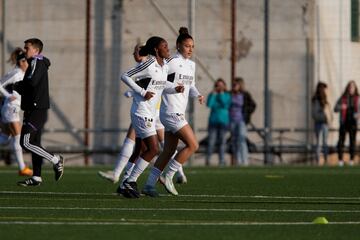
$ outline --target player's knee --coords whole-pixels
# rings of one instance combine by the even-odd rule
[[[188,145],[188,146],[192,152],[196,152],[198,150],[199,146],[198,142],[194,141],[192,142]]]

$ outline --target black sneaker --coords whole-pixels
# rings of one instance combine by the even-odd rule
[[[129,191],[125,189],[124,184],[124,182],[127,180],[124,180],[118,187],[116,190],[116,194],[117,193],[120,195],[124,196],[126,198],[133,198],[133,197],[129,192]]]
[[[37,181],[32,178],[27,178],[29,179],[25,179],[24,181],[20,181],[16,184],[19,186],[27,187],[28,186],[38,186],[42,183],[38,181]]]
[[[139,198],[140,196],[140,194],[137,187],[137,183],[136,182],[132,182],[124,181],[123,185],[125,189],[125,195],[123,192],[123,196],[129,198]]]
[[[60,180],[63,175],[64,171],[64,158],[61,156],[58,157],[60,158],[58,163],[53,165],[53,167],[55,174],[55,180],[58,181]]]

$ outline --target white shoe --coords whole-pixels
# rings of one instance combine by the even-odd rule
[[[178,194],[178,193],[175,187],[174,186],[172,179],[166,176],[161,175],[159,179],[160,181],[164,186],[167,192],[173,195],[177,196]]]
[[[115,184],[119,181],[119,177],[115,177],[114,174],[114,172],[113,171],[109,171],[103,172],[104,171],[99,171],[98,174],[100,177],[111,182]]]
[[[176,174],[176,183],[179,184],[186,184],[187,182],[187,178],[185,174],[180,174],[178,171]]]
[[[349,166],[354,166],[354,161],[352,160],[349,161]]]
[[[341,167],[345,166],[344,165],[344,160],[343,162],[342,160],[338,162],[338,166]]]

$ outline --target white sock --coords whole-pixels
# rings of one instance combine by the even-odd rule
[[[114,171],[114,176],[115,178],[119,178],[133,152],[135,143],[132,139],[128,138],[125,138],[122,148],[118,157],[116,163]]]
[[[54,155],[52,159],[49,161],[52,162],[53,164],[57,164],[59,162],[60,158],[58,155]]]
[[[131,174],[132,171],[135,165],[134,163],[130,162],[128,162],[125,168],[125,171],[122,182],[123,182],[128,179]]]
[[[179,175],[184,176],[185,175],[183,170],[183,166],[181,165],[178,170],[178,172],[177,170],[178,174],[181,174]]]
[[[26,166],[24,162],[23,157],[22,147],[20,145],[20,135],[15,135],[17,136],[13,136],[10,141],[10,146],[13,151],[20,170],[23,170]]]
[[[161,170],[155,167],[152,167],[152,168],[147,180],[146,185],[151,186],[155,186],[160,176],[161,172]]]
[[[10,136],[3,133],[0,133],[0,145],[4,145],[8,144],[8,143],[10,140]]]
[[[132,172],[128,179],[128,182],[136,182],[138,178],[143,172],[147,167],[149,164],[150,163],[146,161],[140,157],[139,157],[136,162]]]
[[[42,182],[42,178],[38,176],[32,176],[32,180],[33,179],[38,182]]]
[[[174,159],[171,159],[169,163],[168,168],[166,174],[166,176],[172,179],[174,175],[178,170],[181,166],[181,164]]]

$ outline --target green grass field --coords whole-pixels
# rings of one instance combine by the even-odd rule
[[[43,175],[44,184],[39,187],[33,188],[17,187],[16,182],[21,179],[16,174],[16,169],[1,167],[0,172],[0,239],[77,239],[258,239],[360,239],[360,167],[330,168],[300,167],[218,168],[186,168],[189,184],[176,186],[181,196],[176,197],[167,195],[160,184],[157,189],[163,194],[160,198],[141,197],[140,199],[126,199],[115,194],[116,186],[97,177],[98,168],[66,168],[64,178],[57,184],[53,179],[53,172],[47,168]],[[313,224],[312,221],[317,217],[326,217],[328,224]],[[148,174],[147,171],[139,180],[140,188]]]

